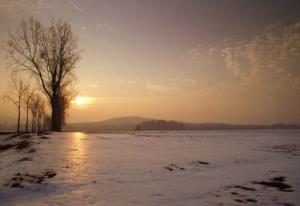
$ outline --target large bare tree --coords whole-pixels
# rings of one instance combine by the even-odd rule
[[[11,61],[9,65],[15,73],[25,71],[35,76],[42,90],[49,100],[52,112],[52,124],[51,126],[53,131],[61,131],[62,110],[61,99],[63,94],[69,93],[65,91],[72,90],[71,86],[75,78],[74,69],[80,58],[80,52],[70,26],[67,22],[60,21],[52,21],[49,26],[44,26],[38,21],[31,18],[28,21],[22,20],[21,24],[15,33],[9,35],[7,46],[8,53]]]
[[[17,127],[16,132],[19,133],[20,131],[20,124],[21,112],[21,108],[24,96],[25,93],[28,87],[29,86],[25,84],[25,82],[20,79],[12,78],[8,90],[7,95],[4,96],[5,99],[11,102],[16,106],[17,110]]]

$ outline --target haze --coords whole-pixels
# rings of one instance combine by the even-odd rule
[[[51,1],[41,0],[1,0],[0,5],[0,39],[2,46],[8,38],[8,31],[14,31],[18,26],[21,19],[33,16],[45,23],[50,22],[52,18],[60,18],[70,23],[82,49],[82,58],[77,68],[77,82],[78,96],[73,102],[68,118],[68,122],[89,121],[98,121],[114,117],[131,115],[163,119],[171,119],[194,122],[259,123],[300,123],[300,1],[285,0],[279,1],[254,1],[154,0],[108,0],[104,1],[88,0],[55,0]],[[9,71],[5,69],[6,61],[4,52],[0,49],[0,94],[3,95],[7,89]],[[1,117],[15,117],[15,108],[8,103],[1,101],[0,106]]]

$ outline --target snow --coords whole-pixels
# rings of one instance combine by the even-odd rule
[[[12,149],[0,152],[0,205],[20,205],[24,206],[57,205],[99,205],[103,206],[156,205],[240,205],[238,200],[255,199],[256,203],[248,202],[247,205],[255,204],[266,205],[296,205],[300,200],[300,130],[266,130],[262,131],[174,131],[152,132],[139,132],[112,134],[56,133],[46,135],[50,139],[42,139],[38,136],[33,137],[34,147],[37,152],[29,153]],[[4,185],[17,173],[40,174],[47,169],[54,170],[58,175],[47,180],[42,184],[26,184],[24,188],[14,188]],[[252,181],[268,181],[271,177],[286,176],[286,183],[292,186],[293,192],[286,192],[273,188],[252,184]],[[236,185],[256,189],[252,191],[235,188]],[[25,157],[31,157],[33,161],[17,161]],[[5,136],[0,136],[0,144],[4,142]],[[197,163],[198,161],[207,162],[208,164]],[[230,193],[237,192],[238,196]],[[172,168],[171,172],[167,167]]]

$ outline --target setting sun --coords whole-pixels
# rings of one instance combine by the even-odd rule
[[[89,97],[78,96],[72,101],[72,105],[73,104],[77,106],[83,106],[87,105],[91,103],[91,98]]]

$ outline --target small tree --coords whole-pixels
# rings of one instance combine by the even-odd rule
[[[28,128],[29,122],[29,115],[30,105],[34,92],[34,90],[30,88],[30,86],[29,84],[26,88],[24,95],[24,107],[26,111],[26,132],[30,131],[29,130]]]
[[[43,124],[46,113],[45,105],[45,101],[41,98],[38,99],[37,115],[37,131],[38,135],[42,130],[43,128]]]
[[[37,127],[38,112],[38,108],[40,103],[39,103],[41,98],[39,94],[35,93],[34,92],[30,101],[29,106],[31,112],[32,120],[32,133],[34,133],[36,131]]]
[[[33,94],[33,95],[30,101],[29,106],[29,107],[31,114],[32,119],[31,120],[31,132],[34,133],[35,131],[36,119],[37,109],[36,109],[37,107],[36,94]]]
[[[44,97],[43,99],[42,96],[36,93],[33,93],[29,106],[32,116],[32,133],[36,132],[39,133],[40,133],[43,127],[44,120],[46,117],[46,109]]]
[[[17,110],[17,127],[16,132],[19,133],[20,131],[20,126],[21,110],[21,106],[24,96],[25,93],[28,87],[21,79],[12,78],[10,86],[9,86],[7,95],[4,96],[4,98],[11,102],[16,106]]]

